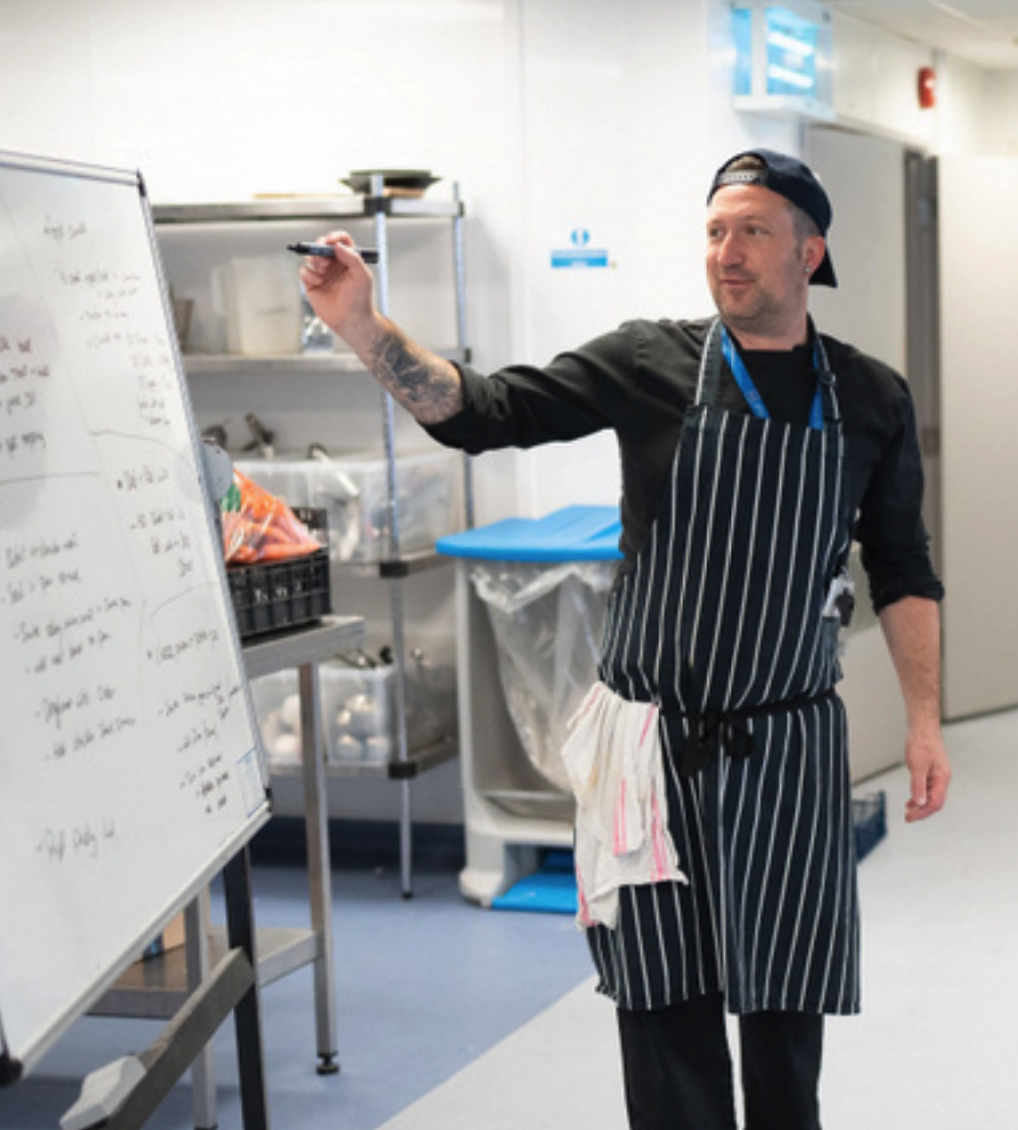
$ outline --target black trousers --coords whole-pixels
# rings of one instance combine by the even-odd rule
[[[626,1100],[631,1130],[737,1130],[732,1063],[727,1037],[723,997],[718,993],[655,1011],[618,1011]],[[739,1017],[742,1087],[746,1130],[820,1130],[818,1092],[823,1036],[823,1016],[811,1014],[764,1012]]]

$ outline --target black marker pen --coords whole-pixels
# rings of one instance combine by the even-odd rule
[[[315,243],[298,242],[287,245],[287,250],[303,256],[312,256],[324,258],[335,258],[335,252],[333,246]],[[379,262],[379,254],[377,250],[365,248],[350,248],[362,258],[365,263],[371,264]]]

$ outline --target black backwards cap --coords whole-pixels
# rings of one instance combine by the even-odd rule
[[[832,208],[826,192],[813,172],[802,162],[790,156],[766,149],[758,149],[737,154],[724,163],[715,175],[708,197],[708,205],[719,189],[728,185],[743,184],[758,184],[786,198],[805,212],[816,223],[821,235],[826,236],[832,217]],[[826,250],[823,259],[810,278],[810,283],[837,287],[837,280],[829,254]],[[762,168],[730,169],[742,157],[755,157],[764,164]]]

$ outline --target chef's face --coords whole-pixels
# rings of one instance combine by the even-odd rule
[[[801,237],[797,232],[791,204],[785,198],[760,185],[730,185],[716,191],[708,210],[706,267],[709,286],[720,315],[746,345],[760,347],[788,347],[805,340],[809,277],[824,255],[824,240],[818,236]]]

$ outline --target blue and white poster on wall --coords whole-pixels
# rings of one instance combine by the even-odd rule
[[[569,231],[568,240],[563,240],[561,246],[553,246],[549,256],[552,269],[602,269],[614,266],[603,240],[594,239],[590,230],[583,226],[575,226]]]

